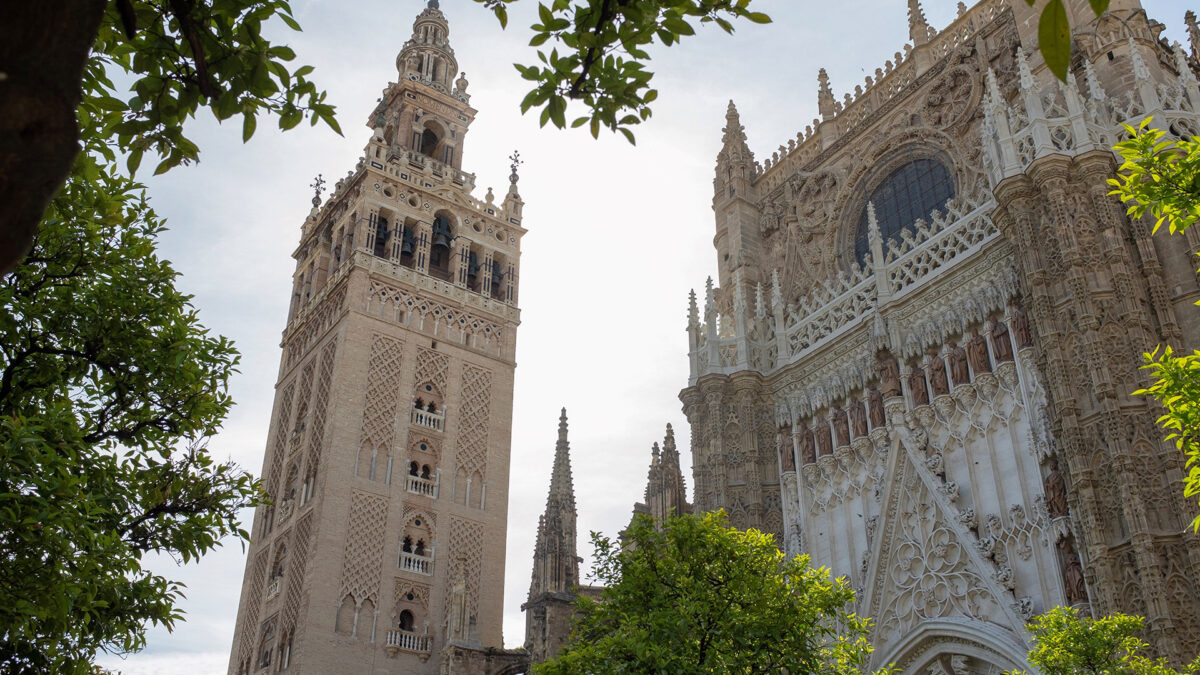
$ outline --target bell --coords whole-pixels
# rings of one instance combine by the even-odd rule
[[[433,223],[432,242],[432,246],[442,246],[448,248],[451,246],[451,241],[452,237],[449,224],[444,217],[437,217]]]
[[[467,274],[469,283],[474,284],[479,272],[481,266],[478,261],[478,255],[474,252],[470,252],[468,259],[468,269]]]
[[[493,261],[492,266],[492,281],[493,287],[497,287],[502,283],[504,275],[501,263],[498,261]]]
[[[411,228],[406,227],[403,231],[402,238],[401,255],[406,254],[411,255],[415,253],[414,236]]]

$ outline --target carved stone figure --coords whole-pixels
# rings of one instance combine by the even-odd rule
[[[977,375],[986,372],[991,372],[991,367],[986,340],[975,330],[973,335],[967,342],[966,350],[971,367]]]
[[[795,461],[793,449],[793,441],[791,435],[791,428],[785,426],[780,431],[778,449],[781,461],[782,473],[795,472]]]
[[[849,406],[849,413],[853,438],[857,438],[867,435],[868,431],[866,413],[863,402],[855,400],[851,402]]]
[[[949,394],[949,387],[947,376],[945,363],[941,357],[934,352],[930,352],[929,377],[934,396],[940,396]]]
[[[929,393],[926,383],[924,371],[919,368],[913,368],[908,378],[909,388],[912,393],[914,405],[920,406],[929,404]]]
[[[828,423],[821,421],[815,430],[817,449],[817,453],[819,457],[827,456],[832,454],[832,446],[831,431]]]
[[[872,428],[882,428],[885,424],[885,416],[882,396],[879,390],[875,388],[871,388],[868,392],[869,416]]]
[[[1044,481],[1045,501],[1048,511],[1052,517],[1059,517],[1068,515],[1068,510],[1065,480],[1059,470],[1057,461],[1053,457],[1049,461],[1049,472]]]
[[[881,352],[878,360],[877,369],[880,379],[880,388],[883,396],[890,397],[901,395],[901,390],[898,365],[896,359],[890,354],[886,352]]]
[[[1085,578],[1079,556],[1070,537],[1061,539],[1058,545],[1059,551],[1063,561],[1063,575],[1066,598],[1069,604],[1083,603],[1088,601]]]
[[[948,351],[949,368],[952,382],[956,385],[961,385],[969,383],[970,379],[968,367],[968,358],[965,350],[960,346],[952,342]]]
[[[1025,310],[1021,305],[1015,307],[1013,315],[1010,321],[1011,325],[1011,329],[1016,342],[1017,348],[1021,349],[1032,346],[1032,339],[1030,330],[1028,317]]]
[[[816,459],[814,444],[814,438],[811,429],[805,428],[799,432],[799,441],[801,461],[806,465],[815,463]]]
[[[1001,363],[1013,360],[1013,351],[1008,329],[1006,325],[1001,321],[996,321],[993,326],[991,333],[996,362]]]
[[[832,418],[834,430],[836,434],[837,447],[849,445],[850,439],[850,432],[847,419],[847,413],[840,407],[834,410]]]

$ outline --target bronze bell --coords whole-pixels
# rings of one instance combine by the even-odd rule
[[[415,251],[414,237],[412,228],[404,227],[402,235],[402,239],[401,254],[405,254],[412,255]]]
[[[468,268],[467,272],[468,280],[473,285],[477,277],[481,266],[478,260],[478,255],[473,251],[469,253],[468,262]]]
[[[437,246],[450,247],[452,237],[449,224],[444,217],[439,216],[433,223],[432,236],[432,245]]]
[[[494,260],[492,264],[492,281],[493,287],[497,287],[502,283],[504,275],[502,266],[500,262]]]

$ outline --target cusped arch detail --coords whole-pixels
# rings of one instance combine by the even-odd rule
[[[1001,672],[1017,670],[1035,672],[1026,659],[1029,646],[1015,635],[994,624],[968,619],[943,618],[923,621],[911,632],[884,650],[876,651],[874,660],[875,664],[893,664],[898,667],[898,672],[906,675],[927,672],[927,667],[940,658],[959,655],[977,659],[993,665]]]

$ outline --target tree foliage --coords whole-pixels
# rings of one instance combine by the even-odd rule
[[[158,157],[156,173],[199,158],[197,145],[184,135],[185,122],[206,108],[220,121],[240,115],[243,139],[254,134],[259,114],[275,115],[281,128],[289,129],[308,117],[313,124],[323,122],[340,133],[332,107],[308,77],[312,67],[288,68],[296,56],[288,46],[270,43],[261,33],[273,18],[298,31],[287,0],[82,0],[66,3],[10,3],[0,27],[0,66],[5,72],[4,86],[0,88],[0,135],[9,140],[0,149],[0,273],[8,273],[28,248],[50,198],[68,177],[81,144],[113,161],[125,154],[129,171],[135,172],[147,152]],[[114,86],[114,78],[132,83],[132,96]]]
[[[844,578],[832,579],[826,568],[810,568],[807,555],[787,559],[770,536],[754,530],[742,532],[728,527],[723,512],[671,518],[659,528],[649,516],[636,516],[620,544],[594,532],[595,561],[592,576],[607,586],[599,603],[582,596],[578,602],[578,620],[569,645],[557,659],[534,668],[538,675],[612,673],[776,673],[785,668],[794,673],[860,674],[872,649],[867,641],[868,621],[846,611],[855,596]]]
[[[538,63],[530,65],[515,64],[522,77],[534,84],[521,103],[522,113],[534,108],[541,108],[540,125],[550,122],[559,129],[567,127],[567,100],[580,101],[587,111],[570,123],[573,128],[587,125],[594,138],[602,127],[623,134],[632,144],[635,140],[631,128],[651,117],[650,105],[659,94],[650,84],[654,74],[646,68],[651,57],[647,50],[657,43],[668,47],[695,33],[696,25],[714,23],[727,33],[733,33],[735,20],[744,19],[760,25],[772,21],[766,14],[750,10],[751,0],[588,0],[581,2],[554,0],[538,5],[539,22],[531,26],[530,46],[538,47]],[[507,26],[507,6],[516,0],[474,0],[492,9],[502,26]]]
[[[207,334],[186,296],[174,288],[175,271],[155,254],[155,241],[164,224],[149,207],[143,188],[86,153],[48,208],[28,258],[0,283],[0,539],[0,672],[91,673],[88,662],[98,650],[122,652],[141,649],[150,622],[171,627],[180,617],[174,603],[181,597],[181,585],[142,569],[142,556],[155,551],[189,562],[216,545],[223,535],[239,534],[238,511],[257,502],[258,483],[231,463],[217,463],[205,448],[205,440],[217,431],[231,404],[225,385],[239,358],[228,340]]]
[[[1147,118],[1136,128],[1124,125],[1130,137],[1114,146],[1123,160],[1116,178],[1110,180],[1111,192],[1125,202],[1130,217],[1141,218],[1148,213],[1154,220],[1154,232],[1165,224],[1171,234],[1181,234],[1200,219],[1200,139],[1174,141],[1166,138],[1165,132],[1152,126],[1152,118]],[[1193,498],[1200,496],[1200,352],[1177,354],[1170,344],[1145,355],[1145,367],[1153,377],[1151,386],[1134,394],[1155,396],[1166,412],[1157,421],[1170,433],[1167,437],[1186,455],[1188,472],[1184,480],[1184,495]],[[1200,531],[1200,514],[1193,520],[1193,528]]]
[[[1028,654],[1028,662],[1044,675],[1193,675],[1200,671],[1200,659],[1180,670],[1173,669],[1163,660],[1153,660],[1144,655],[1150,646],[1138,636],[1144,625],[1143,617],[1115,614],[1093,620],[1070,608],[1056,607],[1034,618],[1028,625],[1035,646]]]

